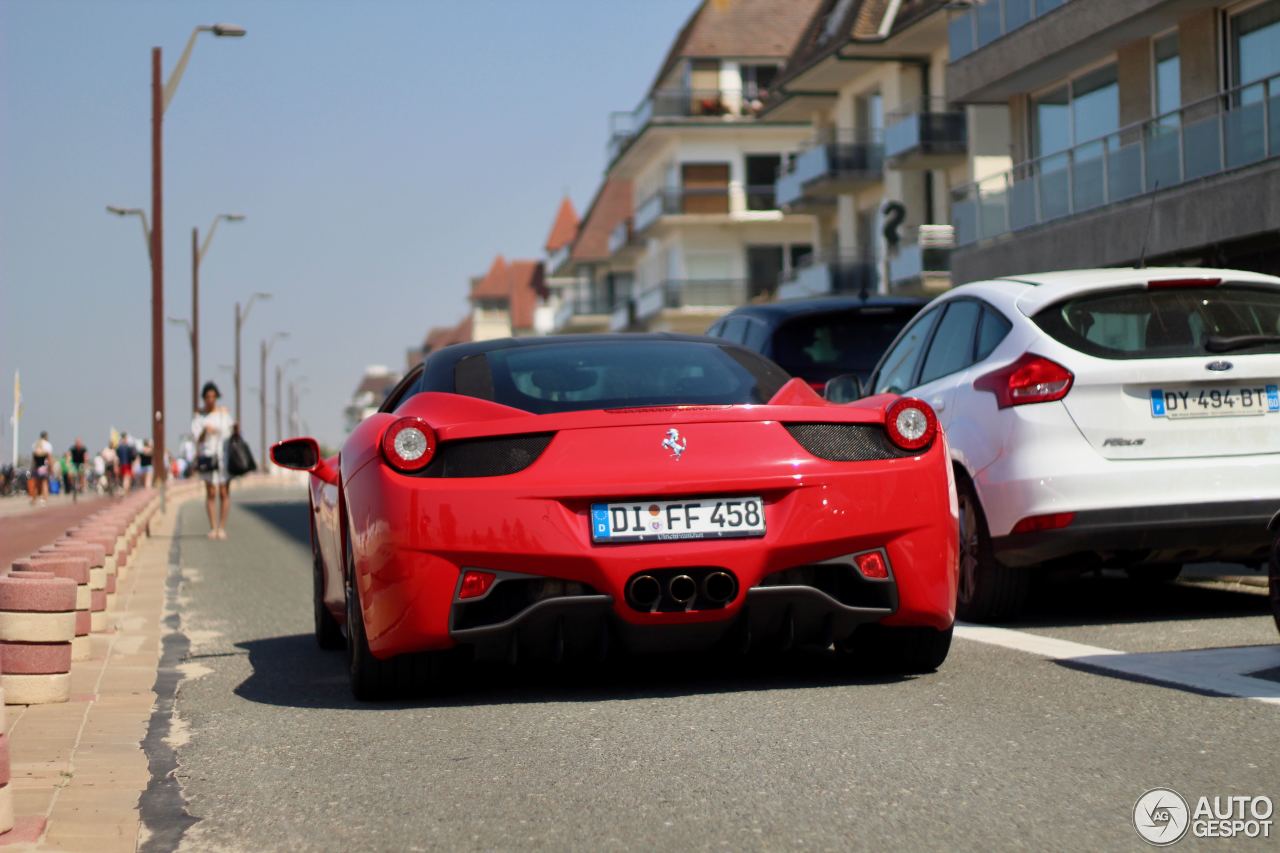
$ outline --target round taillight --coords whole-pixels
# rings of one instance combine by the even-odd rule
[[[384,433],[381,444],[384,457],[393,468],[405,472],[412,472],[420,470],[428,465],[433,457],[436,447],[436,437],[434,432],[424,420],[414,417],[406,417],[393,422]]]
[[[919,450],[927,447],[933,440],[937,432],[937,418],[931,407],[917,398],[901,398],[888,408],[885,415],[885,428],[893,443],[905,450]]]

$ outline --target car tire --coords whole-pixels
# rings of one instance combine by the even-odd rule
[[[1269,598],[1277,630],[1280,631],[1280,530],[1273,540],[1269,565]]]
[[[837,646],[837,651],[856,671],[908,675],[929,673],[937,670],[947,658],[952,640],[953,627],[942,631],[926,627],[889,627],[876,624],[859,626],[850,639]]]
[[[1182,571],[1182,564],[1161,564],[1146,566],[1133,566],[1125,569],[1126,574],[1130,580],[1142,583],[1158,583],[1171,582],[1177,579]]]
[[[354,557],[349,535],[344,540],[347,571],[346,601],[347,623],[346,641],[348,669],[353,698],[363,702],[373,702],[424,695],[438,691],[442,686],[440,653],[406,654],[383,660],[374,657],[368,645],[360,600],[359,585],[355,580]]]
[[[321,649],[330,651],[343,649],[346,642],[340,625],[328,609],[323,600],[324,582],[324,565],[319,553],[315,553],[313,559],[313,594],[314,632],[317,643]]]
[[[957,587],[957,616],[965,621],[984,622],[1006,621],[1017,616],[1025,605],[1030,590],[1030,572],[1024,568],[1013,568],[1003,565],[995,558],[984,512],[972,483],[958,472],[957,479],[957,494],[959,507],[959,573]]]

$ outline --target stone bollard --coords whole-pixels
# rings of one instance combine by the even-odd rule
[[[69,700],[72,644],[74,638],[76,585],[72,579],[55,577],[49,572],[23,572],[0,578],[0,682],[6,703],[24,705],[63,702]]]
[[[11,786],[11,760],[7,727],[7,721],[5,721],[3,688],[0,686],[0,834],[6,833],[14,828],[15,820]],[[0,672],[3,668],[3,655],[0,651]]]
[[[52,554],[38,552],[25,560],[15,561],[12,565],[13,573],[34,572],[47,572],[53,576],[72,579],[76,584],[74,636],[72,642],[72,662],[87,660],[91,657],[90,633],[92,624],[91,616],[90,557],[74,553]],[[5,639],[0,631],[0,640]]]

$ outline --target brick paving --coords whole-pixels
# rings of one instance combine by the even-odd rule
[[[73,503],[68,500],[60,498],[44,506],[31,507],[26,498],[6,498],[5,512],[0,513],[0,569],[6,572],[13,561],[28,556],[33,550],[52,541],[64,531],[88,515],[107,506],[106,499],[98,496],[86,496]],[[15,508],[10,502],[20,501],[24,509]]]

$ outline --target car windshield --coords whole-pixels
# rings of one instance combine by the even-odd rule
[[[873,306],[854,310],[817,314],[796,318],[781,325],[774,334],[771,353],[775,361],[790,373],[811,380],[827,379],[839,374],[854,373],[865,381],[879,359],[904,326],[919,310],[919,306]]]
[[[767,359],[739,348],[698,341],[628,340],[621,338],[615,341],[570,342],[499,349],[484,354],[491,379],[492,397],[496,402],[535,413],[664,405],[725,405],[767,402],[790,377]],[[457,392],[481,397],[489,383],[482,380],[476,388],[458,387]]]
[[[1242,336],[1274,336],[1280,333],[1280,290],[1226,284],[1222,285],[1133,290],[1080,296],[1049,307],[1034,315],[1033,321],[1054,339],[1081,352],[1098,357],[1112,359],[1163,358],[1201,356],[1215,352],[1205,344],[1211,338],[1234,338]],[[1237,349],[1240,354],[1280,352],[1280,344],[1273,340]]]

